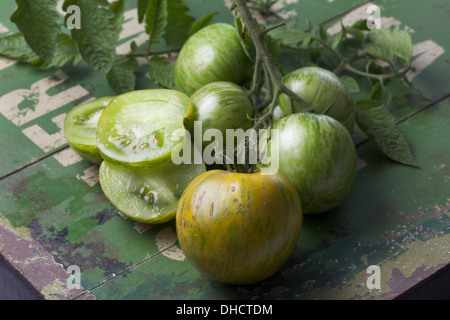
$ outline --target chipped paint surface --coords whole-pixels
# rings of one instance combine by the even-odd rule
[[[76,289],[69,289],[65,282],[69,276],[61,264],[55,262],[52,255],[39,243],[31,237],[31,230],[24,227],[14,228],[6,218],[0,217],[0,253],[11,265],[20,274],[26,279],[34,289],[37,292],[44,298],[54,300],[71,299],[80,295],[83,293],[82,288]],[[92,299],[95,297],[91,295],[85,298]]]
[[[313,289],[301,294],[295,296],[299,299],[340,299],[344,300],[351,299],[391,299],[396,297],[400,294],[409,289],[417,283],[431,275],[442,267],[448,264],[450,260],[450,234],[443,236],[430,239],[426,241],[417,241],[408,245],[403,248],[404,252],[395,256],[392,260],[378,263],[381,271],[381,288],[369,290],[367,286],[368,272],[364,270],[354,275],[354,278],[347,281],[340,287],[334,287],[330,285]],[[368,266],[367,258],[362,257],[363,263]],[[313,284],[315,280],[310,280],[309,285]]]

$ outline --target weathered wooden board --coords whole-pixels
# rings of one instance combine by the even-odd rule
[[[191,266],[178,246],[173,222],[155,226],[142,225],[121,217],[103,194],[98,182],[98,167],[83,160],[68,148],[62,130],[64,116],[71,107],[85,100],[113,94],[102,75],[89,69],[86,65],[41,71],[0,57],[0,149],[0,253],[47,299],[277,299],[329,298],[338,299],[365,298],[392,299],[450,262],[450,200],[449,105],[448,51],[450,46],[446,32],[450,19],[446,15],[450,10],[448,1],[365,1],[324,0],[316,1],[282,1],[281,15],[299,15],[299,28],[306,29],[305,18],[317,23],[326,21],[330,34],[342,18],[345,24],[368,16],[366,7],[373,3],[380,6],[384,25],[401,23],[414,30],[413,34],[416,72],[411,74],[412,83],[432,102],[424,101],[412,95],[398,81],[389,85],[395,93],[390,108],[410,143],[421,169],[400,166],[387,159],[359,131],[355,137],[360,164],[356,186],[348,198],[338,209],[324,215],[306,217],[300,241],[292,257],[279,273],[258,285],[241,287],[220,284],[206,279]],[[137,23],[134,2],[127,1],[126,22],[119,50],[128,51],[130,40],[145,41],[143,26]],[[215,11],[219,12],[215,21],[232,21],[227,9],[228,1],[206,1],[190,0],[192,13],[196,18]],[[1,2],[0,7],[0,33],[16,31],[8,16],[14,11],[13,2]],[[368,290],[367,267],[371,265],[379,265],[381,272],[381,289]],[[138,88],[157,87],[146,76],[148,65],[142,64],[139,73]],[[68,288],[72,265],[80,271],[81,288]],[[423,18],[416,19],[418,11]]]

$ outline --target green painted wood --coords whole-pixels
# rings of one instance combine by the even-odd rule
[[[260,284],[244,287],[224,285],[207,279],[194,270],[177,245],[174,222],[156,226],[146,226],[121,217],[103,194],[98,183],[98,167],[82,160],[68,148],[60,129],[64,115],[72,106],[88,99],[112,94],[103,76],[82,65],[55,70],[39,71],[25,65],[0,60],[0,125],[2,138],[0,142],[0,252],[48,299],[215,299],[222,298],[291,299],[314,298],[356,299],[365,298],[390,299],[405,291],[449,262],[450,175],[449,170],[448,114],[449,77],[442,71],[449,67],[446,55],[441,53],[413,79],[413,83],[436,104],[425,102],[411,95],[397,81],[390,85],[395,93],[391,109],[410,142],[421,169],[405,167],[389,161],[359,131],[355,136],[360,164],[356,186],[346,201],[337,209],[325,215],[306,217],[301,237],[294,254],[280,272]],[[444,16],[449,7],[445,0],[421,1],[381,1],[372,1],[379,5],[388,21],[400,21],[414,30],[413,38],[416,45],[426,43],[430,52],[439,53],[449,50],[449,44],[441,23],[450,21]],[[284,1],[280,13],[296,12],[302,20],[298,28],[305,29],[304,19],[326,23],[330,27],[344,17],[351,17],[365,9],[364,1],[312,1]],[[189,0],[193,16],[200,17],[215,10],[219,12],[215,21],[232,21],[226,6],[230,2]],[[132,39],[143,39],[133,23],[133,4],[130,0],[127,4],[128,33],[123,33],[123,51]],[[366,285],[368,265],[379,264],[382,274],[381,290],[369,290]],[[2,3],[0,13],[1,31],[15,31],[9,16],[14,9],[12,4]],[[68,268],[75,265],[80,268],[82,289],[67,290]],[[142,64],[139,73],[138,88],[157,87],[145,76],[148,67]],[[425,19],[415,19],[419,7]],[[290,60],[286,66],[296,68]]]
[[[141,264],[90,292],[100,299],[107,299],[112,296],[117,299],[279,299],[392,299],[449,263],[450,237],[450,172],[448,166],[450,160],[448,139],[442,139],[448,131],[450,99],[429,108],[400,125],[411,138],[421,169],[417,169],[398,165],[383,157],[371,143],[364,143],[357,148],[358,156],[368,164],[359,170],[355,188],[339,208],[328,213],[314,216],[305,216],[302,234],[293,255],[280,271],[267,280],[252,286],[234,286],[221,284],[207,279],[196,271],[187,260],[175,259],[163,252],[149,258]],[[367,268],[371,265],[379,265],[381,273],[381,289],[367,289]],[[429,129],[430,125],[437,129],[426,133],[418,128]],[[170,250],[175,253],[180,248],[175,244]],[[170,232],[174,232],[174,226],[168,226]]]

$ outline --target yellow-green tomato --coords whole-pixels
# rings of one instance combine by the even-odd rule
[[[295,188],[289,180],[280,174],[270,175],[262,175],[260,170],[253,173],[238,173],[220,170],[212,170],[200,175],[190,183],[181,197],[176,214],[176,228],[180,246],[194,267],[207,276],[221,282],[235,284],[249,284],[261,281],[272,275],[284,265],[295,247],[299,238],[302,224],[302,209],[299,196]]]

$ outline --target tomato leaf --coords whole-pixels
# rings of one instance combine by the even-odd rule
[[[192,24],[195,19],[189,14],[189,7],[186,5],[185,0],[167,0],[168,20],[165,33],[164,38],[167,44],[172,47],[181,47],[183,43],[187,40],[190,28]]]
[[[174,78],[174,67],[165,59],[161,57],[157,56],[153,56],[149,62],[150,67],[149,72],[150,77],[157,82],[162,86],[169,89],[176,89]]]
[[[217,15],[217,12],[209,14],[208,14],[195,21],[194,23],[189,30],[188,35],[189,37],[201,29],[209,25],[212,21],[215,15]]]
[[[242,47],[245,53],[249,59],[253,62],[255,61],[256,57],[256,50],[252,40],[247,31],[242,23],[241,19],[237,18],[235,18],[234,23],[235,21],[235,26],[237,30]]]
[[[394,58],[394,54],[389,47],[384,46],[373,43],[367,43],[369,44],[365,44],[364,48],[369,54],[375,58],[377,58],[387,62],[391,62]]]
[[[356,93],[360,91],[360,90],[359,86],[357,82],[353,77],[347,76],[342,76],[340,79],[349,91],[351,93]]]
[[[150,2],[150,0],[137,0],[137,4],[138,20],[139,23],[142,23],[144,20],[145,15]]]
[[[82,59],[78,51],[76,43],[71,39],[69,35],[61,33],[58,37],[54,56],[52,62],[48,63],[39,58],[38,60],[31,63],[42,69],[47,69],[53,67],[61,67],[68,63],[75,65]]]
[[[17,9],[11,17],[11,21],[15,23],[19,30],[30,47],[42,60],[48,63],[52,61],[60,28],[57,22],[59,16],[55,10],[56,4],[56,0],[16,0],[17,5]]]
[[[397,57],[403,60],[408,66],[412,57],[412,41],[410,32],[405,30],[401,30],[399,26],[397,26],[392,30],[386,28],[376,29],[372,29],[369,34],[370,39],[373,43],[377,45],[385,48],[393,53]]]
[[[114,13],[114,23],[116,27],[119,34],[122,30],[124,19],[124,11],[125,9],[124,4],[124,0],[119,0],[115,2],[110,6],[110,11]]]
[[[81,55],[86,62],[95,70],[105,73],[109,72],[113,64],[115,55],[115,47],[119,32],[114,22],[116,18],[114,13],[97,1],[87,0],[65,0],[63,8],[65,11],[71,5],[77,5],[80,9],[81,29],[75,28],[71,30],[72,39],[76,42]],[[66,14],[66,21],[70,18],[70,14]]]
[[[107,74],[107,80],[110,86],[116,94],[120,94],[135,90],[136,75],[133,73],[138,70],[138,63],[134,58],[122,55],[117,55],[111,69]]]
[[[159,42],[164,35],[168,21],[168,13],[167,0],[151,0],[147,9],[145,21],[146,21],[146,33],[150,35],[149,45]]]
[[[12,59],[18,59],[24,62],[28,62],[29,63],[38,59],[39,58],[30,48],[26,42],[22,33],[15,33],[0,38],[0,55],[5,56]]]
[[[355,103],[357,114],[357,123],[360,128],[379,149],[387,156],[391,159],[399,163],[415,167],[418,167],[409,145],[401,129],[396,125],[394,117],[385,110],[385,105],[376,100],[360,100]]]

